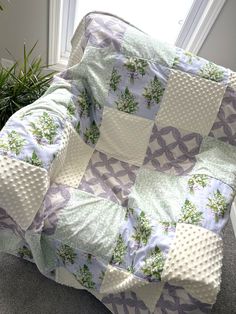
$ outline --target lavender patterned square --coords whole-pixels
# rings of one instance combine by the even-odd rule
[[[211,305],[203,303],[197,300],[190,295],[182,288],[177,286],[173,286],[169,284],[165,284],[163,291],[155,309],[154,314],[170,314],[174,313],[205,314],[211,314]],[[103,298],[102,302],[111,309],[113,313],[126,314],[130,313],[141,314],[151,314],[151,313],[146,306],[143,301],[139,299],[137,295],[133,292],[127,292],[116,294],[111,294]]]
[[[91,158],[87,168],[79,186],[79,190],[80,189],[93,194],[115,202],[123,206],[127,206],[128,202],[128,196],[136,178],[136,172],[139,167],[118,160],[105,154],[95,150],[95,151]]]
[[[209,135],[219,140],[223,141],[232,145],[236,146],[236,91],[235,91],[229,87],[227,87],[225,94],[223,98],[222,103],[220,108],[215,122],[213,125]]]
[[[51,235],[55,232],[58,220],[58,212],[69,202],[71,195],[71,189],[65,186],[56,184],[52,184],[49,189],[45,196],[44,201],[42,208],[38,212],[36,216],[29,229],[34,232],[40,233],[42,232],[47,235]]]
[[[189,133],[185,131],[181,131],[171,126],[161,127],[159,125],[155,124],[153,128],[143,165],[146,167],[159,171],[176,175],[182,175],[186,174],[190,172],[194,166],[196,162],[195,156],[198,154],[202,140],[202,136],[196,133]]]

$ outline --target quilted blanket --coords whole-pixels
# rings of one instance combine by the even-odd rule
[[[230,208],[235,194],[236,177],[236,74],[231,71],[181,49],[155,40],[128,23],[114,16],[95,12],[84,17],[74,35],[68,69],[56,75],[49,89],[40,99],[15,113],[0,132],[0,250],[23,257],[35,263],[42,274],[58,282],[90,291],[105,303],[109,303],[114,313],[119,313],[114,304],[115,296],[138,296],[144,301],[138,304],[145,312],[163,309],[163,313],[168,313],[169,304],[162,295],[167,290],[178,299],[181,293],[172,291],[185,291],[189,311],[198,309],[200,313],[207,313],[219,293],[222,261],[222,231],[228,220]],[[178,300],[170,309],[174,311],[183,305]],[[124,314],[132,302],[123,306]],[[117,297],[120,310],[122,304]]]

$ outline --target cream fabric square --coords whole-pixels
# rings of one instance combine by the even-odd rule
[[[231,72],[231,74],[229,80],[229,86],[235,90],[236,92],[236,72]]]
[[[203,135],[208,135],[216,118],[226,87],[218,83],[199,77],[190,75],[181,71],[171,70],[171,74],[163,98],[160,111],[157,115],[157,121],[164,125],[171,126]]]
[[[0,156],[0,208],[3,208],[23,230],[26,230],[31,224],[34,218],[41,206],[45,195],[49,186],[49,178],[46,170],[15,159],[12,159],[6,156]]]
[[[83,142],[83,141],[70,124],[66,125],[62,138],[62,147],[58,153],[51,167],[50,171],[51,181],[58,183],[67,185],[72,187],[77,188],[84,174],[90,159],[94,151],[91,147]]]
[[[102,152],[107,153],[119,160],[127,162],[134,165],[141,166],[143,162],[148,144],[152,128],[154,124],[154,121],[146,119],[140,117],[125,113],[115,109],[105,107],[103,113],[103,117],[102,124],[100,130],[100,137],[96,146],[97,150]]]
[[[181,224],[177,224],[176,232],[176,236],[173,242],[166,260],[162,274],[162,281],[166,281],[184,287],[187,292],[202,302],[210,304],[215,303],[217,295],[220,289],[222,260],[223,256],[223,241],[218,235],[204,228],[189,224]]]
[[[121,292],[135,288],[142,287],[149,284],[149,282],[139,278],[130,273],[130,272],[119,269],[110,265],[108,265],[102,284],[99,292],[103,294],[117,293]]]
[[[145,305],[147,306],[151,313],[154,313],[158,300],[159,300],[163,290],[164,284],[163,282],[150,282],[148,285],[137,288],[133,288],[132,291],[136,293],[136,294],[140,299],[144,301]],[[157,311],[156,314],[158,314]]]

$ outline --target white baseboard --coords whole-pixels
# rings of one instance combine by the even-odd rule
[[[235,199],[232,205],[231,212],[231,220],[235,236],[236,238],[236,199]]]

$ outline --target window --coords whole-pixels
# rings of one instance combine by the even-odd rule
[[[145,2],[132,0],[118,0],[120,1],[102,0],[97,1],[91,0],[78,0],[76,16],[76,24],[86,14],[91,11],[97,10],[105,12],[109,12],[115,15],[119,16],[128,21],[142,30],[147,33],[162,40],[167,41],[174,44],[179,32],[181,28],[181,23],[186,17],[194,0],[180,0],[176,1],[170,0],[148,0],[148,8],[143,7]]]
[[[92,11],[101,11],[111,13],[121,17],[130,22],[152,36],[183,48],[197,54],[199,50],[226,0],[180,0],[176,1],[170,0],[149,0],[147,8],[143,6],[145,2],[132,0],[121,0],[114,2],[110,0],[50,0],[49,55],[49,64],[56,64],[56,69],[59,70],[65,68],[70,51],[70,40],[77,26],[84,15]]]

